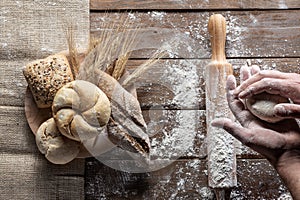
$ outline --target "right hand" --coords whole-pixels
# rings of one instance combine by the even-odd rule
[[[300,200],[300,131],[299,126],[295,119],[286,119],[273,124],[263,121],[253,115],[246,108],[240,98],[239,88],[236,87],[236,78],[231,74],[228,78],[226,87],[227,91],[227,99],[230,109],[240,124],[225,118],[220,118],[212,120],[212,125],[218,127],[222,128],[246,145],[266,157],[277,171],[288,187],[292,195],[294,200]],[[242,79],[240,80],[245,82],[255,76],[255,74],[259,74],[259,68],[252,67],[251,70],[247,67],[241,70]]]
[[[273,70],[264,70],[260,71],[260,70],[256,68],[256,72],[251,76],[247,77],[244,81],[240,86],[235,89],[235,94],[240,94],[237,96],[241,99],[244,99],[260,93],[265,92],[272,94],[277,94],[290,99],[294,103],[287,103],[279,104],[274,108],[276,115],[281,117],[288,118],[300,118],[300,74],[292,73],[285,73]]]

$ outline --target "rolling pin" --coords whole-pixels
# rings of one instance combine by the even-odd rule
[[[210,187],[218,191],[224,191],[237,185],[236,168],[235,141],[233,137],[221,128],[213,127],[210,124],[213,119],[223,117],[233,119],[235,119],[229,108],[226,98],[226,82],[228,75],[233,73],[232,65],[226,61],[225,51],[226,31],[226,22],[224,17],[218,13],[210,17],[208,25],[208,29],[210,36],[212,51],[212,57],[211,62],[207,65],[205,70],[206,92],[206,104],[207,136],[208,169],[208,183]],[[224,199],[223,197],[218,199]]]

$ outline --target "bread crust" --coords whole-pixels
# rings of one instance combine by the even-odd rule
[[[36,60],[26,65],[24,69],[23,68],[23,73],[31,91],[38,108],[47,108],[51,107],[54,97],[57,91],[65,84],[74,80],[68,60],[66,56],[61,54],[55,54],[43,59]]]
[[[47,159],[51,162],[55,164],[65,164],[71,161],[75,158],[76,158],[79,153],[80,149],[80,143],[76,141],[68,139],[68,138],[62,135],[59,131],[56,126],[56,124],[53,118],[50,118],[40,126],[36,134],[36,143],[41,153],[44,154]]]

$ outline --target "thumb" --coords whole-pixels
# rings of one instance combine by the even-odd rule
[[[234,122],[229,119],[225,118],[217,118],[219,119],[214,119],[211,123],[212,126],[224,129],[226,131],[233,136],[243,143],[243,144],[248,143],[248,138],[247,131],[248,133],[247,129]]]
[[[280,117],[287,118],[300,118],[300,105],[296,104],[286,103],[282,103],[284,104],[279,104],[274,107],[275,114]]]

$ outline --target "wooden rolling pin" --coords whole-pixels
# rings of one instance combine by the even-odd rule
[[[222,129],[210,126],[212,119],[224,117],[234,119],[233,115],[230,110],[226,98],[226,84],[227,76],[233,73],[232,65],[226,61],[225,52],[226,28],[226,22],[224,17],[219,14],[210,16],[208,27],[210,35],[212,51],[212,60],[206,68],[206,72],[205,76],[206,82],[206,105],[207,135],[208,165],[208,179],[210,187],[216,189],[229,189],[237,185],[236,170],[236,160],[234,140],[232,136]]]

